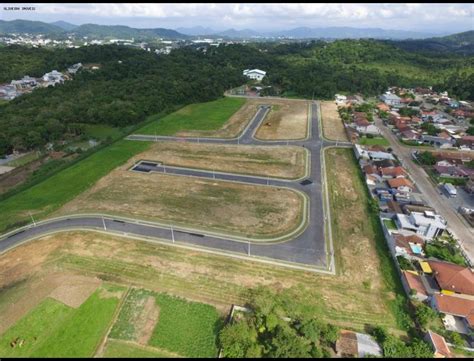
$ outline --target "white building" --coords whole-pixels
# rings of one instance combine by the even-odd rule
[[[399,106],[401,102],[400,103],[400,99],[397,95],[390,93],[386,93],[379,98],[386,104],[390,106]]]
[[[447,223],[441,216],[434,213],[430,211],[426,211],[422,213],[418,212],[413,212],[409,215],[401,214],[396,214],[396,218],[395,221],[399,229],[403,229],[412,231],[419,235],[427,238],[428,239],[432,239],[442,234],[442,233],[447,227]]]
[[[251,70],[247,69],[243,71],[243,75],[244,75],[251,79],[260,81],[265,77],[266,73],[267,72],[257,69],[253,69]]]
[[[82,63],[77,63],[68,68],[68,72],[72,74],[74,74],[82,67]]]
[[[46,86],[52,85],[54,86],[59,83],[61,83],[61,85],[64,81],[64,76],[62,73],[55,70],[52,71],[52,72],[44,74],[43,76],[43,80],[46,84]]]

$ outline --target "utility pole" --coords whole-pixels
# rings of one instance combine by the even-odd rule
[[[36,223],[30,211],[29,213],[31,218],[35,227],[36,227]]]

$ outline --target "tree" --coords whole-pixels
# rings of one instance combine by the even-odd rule
[[[283,326],[278,326],[275,330],[275,334],[270,343],[270,350],[268,354],[269,357],[280,358],[310,358],[311,356],[310,352],[312,348],[310,342],[303,337],[299,336],[294,329],[291,328],[287,325]]]
[[[438,317],[438,313],[430,307],[422,303],[417,306],[416,305],[415,315],[420,325],[424,328],[426,327],[429,322],[437,318]]]
[[[455,332],[450,332],[449,336],[449,340],[456,346],[461,347],[459,346],[464,346],[465,342],[461,335],[459,333]]]
[[[425,165],[432,165],[436,164],[436,159],[434,155],[430,152],[428,151],[423,152],[419,153],[418,158],[421,163]]]
[[[411,343],[410,348],[410,357],[419,358],[432,358],[434,354],[434,353],[430,345],[424,341],[417,338]]]
[[[329,324],[327,324],[322,327],[321,332],[321,342],[328,346],[335,344],[339,336],[339,328],[336,326]]]
[[[474,135],[474,126],[470,126],[467,130],[466,133],[470,135]]]
[[[258,344],[257,339],[257,333],[254,328],[244,321],[239,321],[225,326],[219,335],[219,340],[222,350],[223,356],[229,358],[244,358],[261,357],[262,349]]]

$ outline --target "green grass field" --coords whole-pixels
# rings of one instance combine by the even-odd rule
[[[378,137],[372,138],[363,137],[358,140],[358,141],[359,144],[364,145],[374,145],[389,146],[390,144],[386,139],[382,137]]]
[[[210,102],[193,104],[186,106],[179,110],[160,119],[157,115],[157,121],[153,121],[135,132],[138,134],[163,135],[173,135],[180,131],[195,130],[218,130],[247,100],[243,98],[234,98],[226,97]]]
[[[10,161],[4,165],[14,167],[19,167],[27,164],[39,158],[39,153],[37,152],[30,152],[21,157],[11,161]]]
[[[186,301],[186,300],[164,294],[157,294],[156,301],[160,309],[159,321],[153,332],[149,344],[188,357],[216,357],[218,352],[216,344],[216,337],[223,324],[216,309],[212,306],[200,303]]]
[[[144,347],[137,345],[118,340],[113,340],[111,339],[107,341],[107,344],[102,357],[109,358],[176,358],[176,356],[165,351],[154,348],[148,347]]]
[[[97,290],[78,308],[74,309],[52,299],[47,298],[0,337],[0,357],[91,357],[105,334],[113,316],[115,310],[119,303],[119,298],[114,294],[103,295],[104,292],[124,291],[125,287],[109,286],[103,286]],[[24,341],[21,346],[11,347],[10,343],[17,338]]]
[[[130,157],[147,149],[151,143],[145,142],[137,142],[121,140],[105,148],[100,150],[83,160],[50,177],[44,181],[6,199],[0,202],[0,232],[31,222],[29,212],[38,219],[46,216],[87,189],[102,177],[118,166],[126,162]]]

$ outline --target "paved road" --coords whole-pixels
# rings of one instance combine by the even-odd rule
[[[411,152],[414,150],[401,145],[396,137],[383,123],[377,116],[374,122],[381,130],[386,139],[390,142],[391,147],[402,162],[404,167],[408,170],[411,176],[420,190],[426,198],[428,203],[441,215],[447,220],[449,227],[459,240],[471,260],[474,260],[474,231],[460,219],[461,216],[449,206],[430,181],[429,177],[423,169],[412,160]]]
[[[324,223],[325,217],[323,209],[321,163],[321,151],[324,146],[334,146],[336,142],[321,140],[319,133],[319,123],[317,102],[312,102],[308,138],[304,140],[276,141],[263,141],[253,138],[256,130],[265,117],[271,106],[261,106],[254,117],[237,139],[198,138],[185,138],[142,135],[132,135],[127,138],[133,140],[151,141],[168,140],[207,143],[233,144],[272,145],[298,145],[306,148],[311,153],[309,174],[306,178],[310,181],[305,185],[298,181],[290,181],[271,178],[264,178],[224,173],[213,173],[191,169],[172,167],[166,167],[167,173],[244,182],[274,186],[284,186],[293,188],[305,193],[309,199],[307,226],[301,234],[295,238],[286,242],[269,244],[243,242],[230,237],[222,238],[194,232],[182,231],[175,229],[173,235],[170,228],[149,225],[144,222],[97,217],[85,217],[57,220],[33,226],[0,241],[0,252],[28,239],[37,238],[41,235],[56,231],[71,229],[102,229],[108,232],[133,235],[143,237],[157,238],[171,242],[175,242],[181,244],[210,248],[216,250],[260,257],[267,259],[292,262],[323,269],[329,268],[333,271],[333,261],[328,265],[328,258],[333,260],[332,245],[326,250]],[[349,146],[351,143],[337,142],[340,146]],[[159,169],[165,171],[163,167]]]

